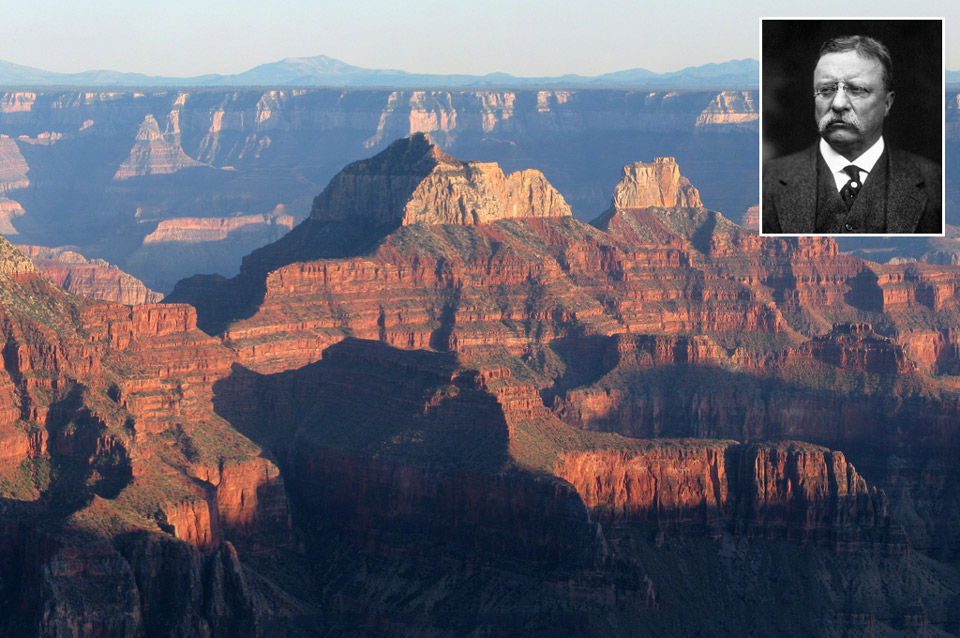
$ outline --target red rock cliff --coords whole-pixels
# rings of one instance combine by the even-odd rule
[[[649,443],[644,450],[573,452],[561,458],[556,467],[557,475],[571,482],[599,521],[647,521],[662,525],[701,525],[721,527],[728,525],[759,536],[823,540],[839,543],[846,549],[857,549],[847,543],[865,529],[882,529],[885,533],[879,536],[885,544],[893,542],[904,552],[908,547],[905,535],[889,522],[886,499],[882,492],[869,488],[842,453],[799,443],[761,444],[686,441]]]
[[[139,280],[106,261],[99,259],[88,260],[82,255],[67,248],[48,248],[36,246],[18,245],[18,249],[29,257],[41,273],[55,283],[72,293],[106,301],[111,301],[129,305],[135,305],[160,302],[163,295],[148,288]]]

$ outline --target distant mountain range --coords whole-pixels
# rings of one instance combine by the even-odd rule
[[[519,77],[504,73],[493,73],[485,75],[451,74],[447,75],[410,73],[394,69],[369,69],[351,65],[327,56],[319,55],[312,57],[288,58],[272,63],[260,65],[242,73],[229,75],[210,74],[191,77],[168,77],[104,70],[89,71],[78,73],[57,73],[0,61],[0,86],[181,86],[204,87],[243,86],[286,86],[436,88],[465,87],[517,87],[549,86],[579,88],[672,88],[693,89],[716,88],[754,88],[758,87],[759,65],[755,59],[734,60],[722,63],[713,63],[662,74],[640,68],[630,69],[592,77],[572,74],[549,77]]]

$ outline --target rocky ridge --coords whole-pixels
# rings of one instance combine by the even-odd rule
[[[571,216],[571,212],[563,198],[546,180],[539,171],[527,170],[506,176],[496,163],[462,162],[443,152],[422,132],[395,142],[372,159],[355,162],[342,170],[315,200],[309,219],[319,221],[355,222],[360,219],[370,226],[393,228],[414,223],[435,224],[473,225],[511,218]]]
[[[244,365],[267,374],[308,364],[347,335],[383,341],[396,347],[451,350],[480,368],[507,355],[537,362],[535,385],[559,418],[574,426],[638,436],[700,436],[743,439],[789,437],[829,446],[872,445],[875,415],[880,412],[884,444],[895,445],[905,427],[923,441],[939,426],[910,424],[914,411],[953,410],[951,401],[928,403],[923,374],[950,370],[953,348],[943,327],[956,310],[955,271],[934,268],[878,266],[840,255],[832,240],[762,239],[704,208],[645,206],[652,201],[623,195],[590,227],[571,219],[507,220],[462,229],[416,225],[397,230],[363,256],[298,263],[299,254],[283,258],[283,242],[247,258],[246,273],[269,272],[262,280],[265,291],[245,317],[224,324],[224,336]],[[660,161],[658,170],[628,169],[618,193],[656,193],[655,203],[681,197],[695,198],[669,161]],[[219,293],[197,281],[193,298],[205,323],[204,298],[216,299]],[[831,389],[868,382],[868,396],[854,398]],[[892,412],[881,403],[885,391],[901,397],[909,408]],[[626,389],[661,376],[652,397]],[[777,393],[771,374],[808,389]],[[519,383],[507,380],[502,396],[524,396]],[[941,431],[937,440],[955,450],[957,437]],[[850,418],[847,401],[871,416]],[[830,425],[839,418],[849,425],[839,432]],[[744,375],[746,390],[734,390],[739,375]],[[593,350],[576,344],[586,334]],[[817,407],[803,392],[819,394]]]
[[[29,257],[40,273],[59,286],[72,293],[106,301],[111,301],[129,305],[156,303],[162,300],[163,295],[147,288],[141,281],[122,271],[118,267],[100,259],[89,260],[69,248],[50,248],[34,246],[18,245],[17,249]]]
[[[948,364],[949,346],[933,338],[945,312],[952,312],[957,298],[957,275],[952,270],[909,266],[879,266],[839,255],[833,241],[762,239],[703,208],[654,206],[650,202],[698,203],[697,193],[669,161],[627,167],[610,209],[594,222],[597,230],[564,216],[535,219],[544,213],[529,208],[532,218],[507,219],[465,228],[416,223],[400,227],[398,206],[392,224],[375,215],[383,238],[379,246],[368,237],[359,249],[366,256],[340,258],[352,239],[348,232],[331,242],[319,231],[340,230],[357,218],[334,204],[346,198],[342,185],[398,152],[395,146],[383,157],[352,167],[320,196],[309,221],[269,248],[256,251],[245,260],[241,278],[247,290],[267,286],[251,317],[233,322],[225,336],[239,345],[244,333],[267,335],[281,315],[270,309],[274,292],[287,303],[296,298],[308,303],[297,317],[300,332],[321,335],[349,327],[353,335],[385,339],[392,344],[431,344],[444,322],[454,326],[446,341],[456,351],[471,347],[470,326],[488,331],[480,343],[491,345],[491,334],[513,334],[509,347],[517,353],[565,333],[555,328],[530,342],[531,335],[516,333],[529,308],[510,307],[528,297],[530,284],[541,287],[541,330],[567,322],[583,325],[596,334],[632,333],[725,334],[739,330],[758,331],[789,341],[825,334],[836,326],[884,316],[884,337],[904,348],[913,364],[925,369]],[[185,282],[171,298],[197,302],[201,324],[218,311],[200,297],[219,298],[213,289],[204,293],[186,292],[194,283]],[[421,298],[420,308],[391,309],[387,286]],[[475,296],[493,284],[521,288],[497,301]],[[913,346],[923,330],[931,330],[932,352]],[[371,189],[384,202],[397,195],[387,188]],[[314,329],[304,322],[311,313],[319,320]],[[416,136],[406,143],[415,147],[428,142]],[[310,311],[313,299],[324,299],[323,306]],[[473,192],[482,192],[485,183],[479,179]],[[557,281],[575,293],[560,292]],[[440,152],[435,148],[415,160]],[[744,348],[737,357],[752,357]],[[691,268],[697,284],[690,287]],[[533,255],[550,255],[544,262]],[[502,209],[491,205],[491,215]]]
[[[269,213],[258,215],[241,215],[225,218],[181,218],[159,221],[155,230],[144,237],[143,241],[144,247],[153,244],[176,243],[194,244],[204,242],[222,242],[237,234],[263,234],[266,227],[273,227],[276,240],[294,227],[294,217],[284,213],[284,207],[281,205]]]

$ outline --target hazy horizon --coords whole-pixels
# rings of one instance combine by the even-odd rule
[[[216,76],[227,77],[249,71],[262,66],[267,66],[291,60],[306,60],[323,57],[360,69],[383,71],[393,71],[415,75],[420,75],[442,77],[446,75],[466,75],[474,77],[481,77],[503,73],[519,79],[562,77],[568,75],[573,75],[586,78],[599,77],[605,74],[627,71],[642,68],[649,71],[646,67],[632,67],[628,69],[614,69],[591,75],[569,73],[569,72],[546,75],[527,76],[495,71],[488,74],[473,74],[455,71],[448,74],[411,72],[407,69],[395,67],[369,67],[353,64],[348,60],[340,59],[321,53],[310,56],[290,56],[276,60],[266,60],[234,74],[200,73],[191,75],[143,74],[150,77],[167,78],[174,80],[178,80]],[[8,63],[45,72],[73,74],[108,72],[131,73],[142,74],[137,69],[123,70],[108,68],[85,69],[78,72],[61,72],[46,68],[22,64],[14,60],[8,60],[0,59],[0,62]],[[751,60],[756,63],[757,57],[709,61],[699,65],[689,65],[666,70],[658,73],[662,75],[681,71],[688,68],[698,68],[712,64],[720,65]]]
[[[323,5],[298,1],[267,5],[253,0],[150,3],[107,1],[98,4],[96,11],[76,0],[30,3],[2,1],[5,30],[0,60],[53,72],[66,73],[106,70],[175,77],[238,73],[287,58],[325,55],[355,66],[374,69],[397,69],[412,73],[485,75],[499,72],[526,77],[572,75],[592,76],[641,67],[661,74],[695,66],[759,57],[759,17],[810,17],[836,15],[835,3],[815,0],[798,12],[790,2],[739,2],[736,11],[702,0],[686,0],[650,6],[614,1],[530,0],[521,4],[491,0],[481,7],[424,0],[400,4],[382,0],[357,0],[349,4]],[[902,13],[902,3],[889,0],[845,3],[844,17],[896,17]],[[953,18],[960,18],[960,8],[941,0],[926,5],[923,17],[945,17],[945,42],[952,43]],[[946,68],[960,69],[960,48],[947,46]]]

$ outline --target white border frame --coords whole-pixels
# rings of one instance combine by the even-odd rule
[[[760,236],[767,237],[835,237],[852,238],[869,237],[873,238],[900,237],[944,237],[946,233],[946,155],[945,147],[946,137],[946,96],[945,83],[946,63],[945,59],[946,45],[945,17],[915,17],[911,16],[883,17],[866,16],[860,17],[831,17],[827,16],[809,17],[777,17],[761,16],[758,21],[758,38],[760,45],[759,58],[759,110],[758,127],[759,135],[758,146],[759,176],[758,191],[760,195],[758,205],[759,210],[758,229]],[[763,224],[763,98],[764,94],[763,79],[763,24],[764,20],[791,21],[844,21],[903,21],[907,20],[924,21],[941,21],[941,75],[940,79],[941,133],[941,218],[942,232],[938,234],[868,233],[763,233]]]

